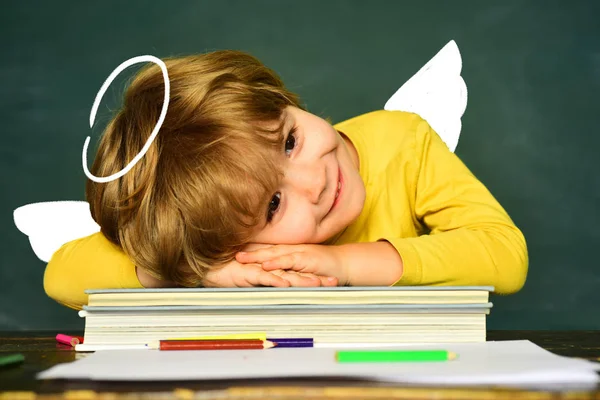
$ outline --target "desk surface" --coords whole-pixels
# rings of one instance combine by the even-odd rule
[[[564,389],[560,391],[531,392],[497,388],[422,388],[360,382],[348,380],[312,379],[212,382],[185,382],[117,383],[78,381],[42,381],[34,379],[37,373],[59,363],[74,361],[80,354],[73,351],[71,347],[58,344],[55,340],[56,332],[0,332],[0,355],[23,353],[27,361],[20,365],[8,368],[0,368],[0,399],[18,398],[16,391],[20,392],[20,398],[35,399],[78,398],[93,399],[108,398],[115,399],[146,398],[159,399],[166,398],[189,399],[195,398],[208,399],[262,399],[273,398],[316,399],[329,398],[352,399],[387,399],[392,398],[431,399],[498,399],[502,398],[523,399],[600,399],[600,386],[590,393]],[[527,339],[556,354],[598,360],[600,356],[600,331],[488,331],[488,340],[510,340]],[[81,335],[81,331],[65,333]]]

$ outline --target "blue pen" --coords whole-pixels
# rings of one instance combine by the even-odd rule
[[[293,347],[313,347],[314,343],[313,338],[268,338],[268,340],[277,344],[276,348]]]

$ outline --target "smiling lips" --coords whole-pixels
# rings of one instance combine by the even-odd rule
[[[342,191],[343,181],[343,177],[341,171],[341,169],[338,169],[338,180],[337,191],[336,191],[334,200],[330,209],[328,213],[330,213],[335,207],[339,201],[340,196]]]

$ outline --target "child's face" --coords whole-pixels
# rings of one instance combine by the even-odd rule
[[[287,107],[282,117],[285,121],[284,131],[285,145],[277,159],[282,166],[285,175],[279,189],[273,195],[269,204],[264,205],[265,219],[251,242],[270,244],[295,244],[322,243],[340,232],[357,218],[362,210],[365,198],[365,186],[359,174],[359,160],[355,149],[349,140],[341,135],[325,120],[295,107]],[[332,209],[341,178],[342,186],[337,202]]]

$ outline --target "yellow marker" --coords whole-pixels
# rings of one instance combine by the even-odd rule
[[[173,338],[165,339],[170,341],[175,340],[231,340],[250,339],[261,340],[266,341],[266,333],[256,332],[254,333],[250,333],[230,334],[226,335],[206,336],[195,337]]]

